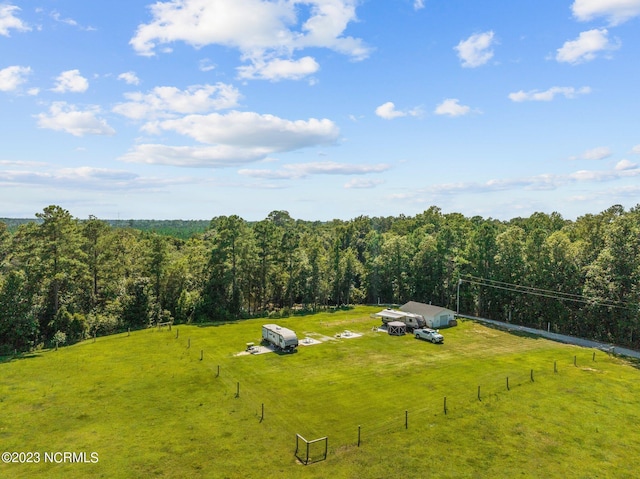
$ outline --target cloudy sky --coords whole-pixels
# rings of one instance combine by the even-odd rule
[[[640,0],[203,0],[24,1],[0,0],[0,217],[31,217],[49,204],[58,204],[80,218],[208,219],[218,215],[237,214],[248,220],[262,220],[271,210],[286,209],[295,219],[318,220],[418,213],[434,205],[447,212],[505,219],[556,210],[569,220],[619,203],[628,208],[640,203]]]

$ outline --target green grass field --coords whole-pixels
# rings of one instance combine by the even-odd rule
[[[446,343],[437,346],[408,336],[394,337],[371,329],[378,321],[368,316],[379,309],[360,307],[350,310],[277,320],[250,320],[208,327],[182,326],[170,330],[145,330],[93,340],[0,363],[0,452],[39,453],[39,463],[0,463],[0,477],[121,478],[137,477],[284,478],[565,477],[578,478],[636,478],[640,467],[640,370],[624,360],[591,350],[503,332],[468,321],[443,331]],[[321,344],[301,346],[295,354],[238,355],[249,341],[258,343],[265,322],[274,322],[295,330],[299,336],[324,340]],[[328,458],[305,466],[295,458],[296,434],[312,439],[328,436]],[[45,457],[45,453],[66,452],[96,454],[97,462],[65,463],[62,455]],[[347,339],[334,337],[346,329],[363,335]]]

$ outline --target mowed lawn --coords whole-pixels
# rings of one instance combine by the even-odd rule
[[[380,308],[358,307],[352,310],[275,320],[250,320],[204,327],[182,325],[160,331],[152,329],[111,336],[0,363],[0,452],[38,452],[40,463],[0,463],[0,477],[121,478],[137,477],[282,478],[564,477],[579,478],[635,478],[640,468],[640,371],[634,365],[602,352],[494,330],[468,320],[443,331],[445,343],[437,346],[408,336],[394,337],[373,330],[379,321],[369,316]],[[295,330],[299,338],[310,337],[322,343],[300,346],[294,354],[238,355],[249,342],[259,343],[262,324],[273,322]],[[329,438],[327,459],[303,466],[295,457],[296,433],[308,439]],[[45,462],[45,452],[86,453],[87,462],[97,453],[97,463]],[[347,329],[361,337],[335,338]],[[325,450],[317,443],[314,458]]]

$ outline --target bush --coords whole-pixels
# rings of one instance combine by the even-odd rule
[[[55,344],[53,345],[58,345],[65,344],[67,339],[66,333],[63,332],[58,330],[54,335],[51,341]]]
[[[116,333],[121,327],[121,323],[116,316],[108,313],[92,312],[87,315],[87,326],[88,332],[92,335],[102,336]]]

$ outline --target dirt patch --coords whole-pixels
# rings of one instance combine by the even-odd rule
[[[579,368],[583,371],[596,372],[601,372],[603,371],[599,370],[589,367],[581,367]]]
[[[497,333],[488,328],[475,328],[471,331],[475,334],[478,334],[487,337],[497,337],[498,335]]]

